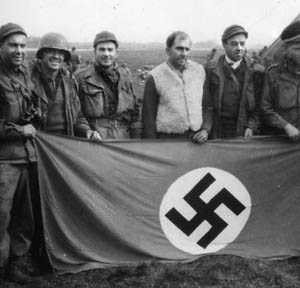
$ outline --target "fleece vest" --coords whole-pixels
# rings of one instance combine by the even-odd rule
[[[181,74],[172,69],[167,63],[163,63],[151,71],[155,84],[156,89],[159,95],[159,102],[156,121],[157,132],[180,134],[188,130],[196,131],[200,129],[202,122],[202,104],[203,86],[205,78],[205,73],[203,67],[196,62],[188,61],[187,66]]]

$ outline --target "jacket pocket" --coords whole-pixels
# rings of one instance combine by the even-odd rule
[[[121,112],[125,112],[131,110],[135,110],[135,106],[136,102],[135,97],[131,88],[129,84],[124,83],[121,87],[119,97],[118,110],[121,114]]]
[[[278,108],[283,109],[289,109],[294,108],[298,105],[297,100],[298,95],[297,94],[297,88],[295,85],[291,85],[291,83],[281,83],[281,85],[278,85],[278,88],[279,92],[276,99],[277,104]]]
[[[101,117],[103,114],[103,109],[104,103],[103,105],[104,91],[100,87],[98,88],[90,87],[88,86],[84,89],[83,90],[84,94],[84,98],[81,102],[83,114],[88,118],[91,117]]]
[[[23,99],[18,99],[18,97],[16,93],[12,90],[13,91],[6,90],[3,94],[2,102],[0,108],[0,117],[4,119],[9,122],[18,123],[21,117],[22,111],[21,111],[23,104],[22,106]]]

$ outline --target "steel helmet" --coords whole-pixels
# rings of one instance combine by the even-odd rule
[[[40,42],[39,47],[36,54],[37,58],[41,59],[42,57],[43,52],[48,49],[55,49],[63,51],[65,55],[65,57],[64,61],[67,62],[71,59],[71,54],[69,50],[69,46],[68,42],[64,36],[58,33],[53,32],[45,34],[41,39]]]

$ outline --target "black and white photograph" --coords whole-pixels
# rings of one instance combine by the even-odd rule
[[[300,10],[300,0],[71,0],[0,0],[0,288],[300,288]]]

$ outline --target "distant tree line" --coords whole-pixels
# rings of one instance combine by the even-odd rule
[[[136,49],[142,50],[147,49],[164,49],[165,47],[165,43],[157,42],[142,43],[132,42],[124,42],[120,44],[120,45],[122,49],[129,49],[127,50]],[[214,48],[222,48],[216,42],[212,41],[206,41],[204,42],[198,42],[193,44],[194,49],[195,48],[205,48],[209,49]],[[78,49],[92,49],[93,45],[92,46],[92,42],[70,42],[70,48],[74,46]],[[30,48],[37,48],[39,44],[41,37],[31,36],[29,36],[27,40],[27,47]]]

